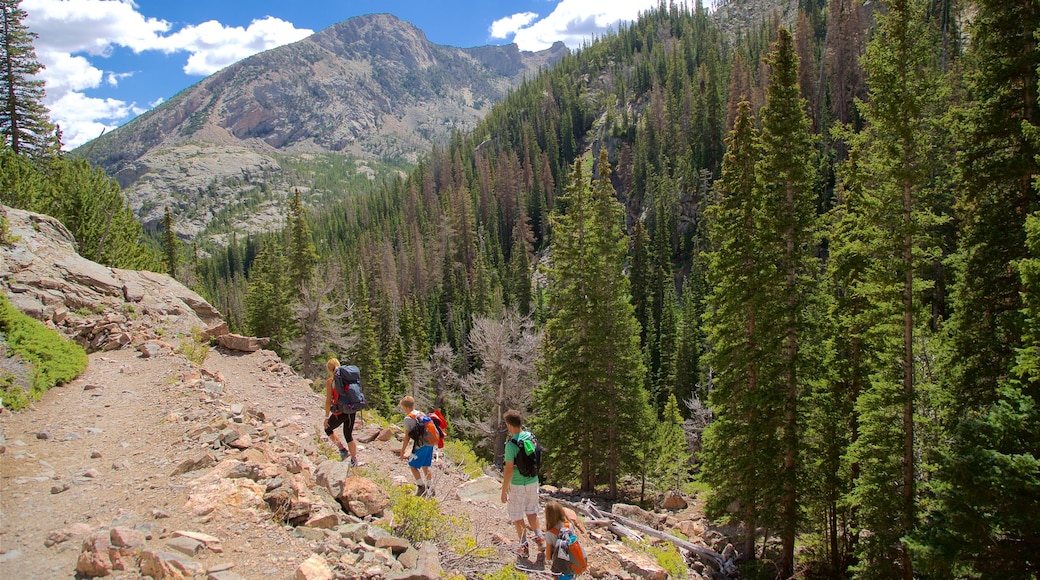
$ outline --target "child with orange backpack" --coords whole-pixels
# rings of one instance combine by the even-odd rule
[[[401,459],[409,459],[408,465],[413,475],[417,489],[416,496],[433,496],[431,467],[434,449],[441,438],[437,423],[424,413],[416,408],[414,398],[410,396],[404,396],[400,401],[399,405],[400,409],[405,415],[403,422],[405,433],[400,452]],[[409,441],[415,441],[411,455],[406,454]]]
[[[562,505],[556,501],[549,501],[545,507],[545,518],[547,529],[545,536],[545,558],[547,562],[551,562],[551,572],[562,580],[571,580],[587,568],[587,563],[584,551],[578,538],[573,530]]]

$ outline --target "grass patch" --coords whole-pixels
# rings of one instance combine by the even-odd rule
[[[479,477],[484,474],[484,469],[487,465],[487,462],[477,457],[472,448],[467,442],[456,439],[449,439],[445,441],[444,450],[446,456],[449,460],[458,465],[463,472],[472,479]]]
[[[34,369],[30,389],[27,394],[10,376],[0,380],[1,396],[5,407],[15,410],[24,408],[51,387],[69,382],[83,372],[87,365],[87,355],[82,347],[66,340],[58,333],[20,311],[9,303],[5,294],[0,293],[0,341],[5,342],[10,352],[17,355]]]
[[[643,550],[649,555],[655,559],[659,566],[666,570],[670,579],[683,579],[688,577],[688,567],[685,559],[676,546],[670,543],[665,543],[661,544],[645,544]]]
[[[316,426],[314,429],[314,440],[319,454],[327,459],[338,461],[340,460],[340,456],[338,448],[326,437],[322,428]]]
[[[192,328],[190,336],[183,339],[175,352],[182,354],[190,361],[201,367],[208,356],[210,349],[209,340],[204,337],[203,330],[197,328]]]

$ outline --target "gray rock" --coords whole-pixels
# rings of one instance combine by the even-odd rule
[[[206,327],[220,321],[219,313],[195,293],[166,275],[110,268],[85,259],[76,253],[76,242],[66,227],[52,217],[5,207],[11,242],[0,246],[0,284],[18,292],[8,292],[12,304],[28,315],[51,324],[69,339],[79,342],[90,351],[120,348],[128,345],[142,326],[155,333],[188,334],[193,327]],[[129,319],[124,314],[128,301],[133,304],[135,315]],[[69,297],[75,297],[75,305],[65,303]]]
[[[204,547],[203,543],[194,539],[183,536],[171,537],[166,542],[167,546],[186,555],[193,556],[199,552]]]

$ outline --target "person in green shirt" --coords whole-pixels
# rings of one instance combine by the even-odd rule
[[[532,477],[524,476],[514,465],[517,454],[520,450],[520,445],[534,445],[532,435],[522,428],[522,417],[517,410],[509,410],[503,416],[509,435],[505,448],[505,460],[501,496],[502,503],[506,503],[508,516],[515,526],[520,544],[520,556],[527,560],[530,554],[526,538],[528,528],[534,532],[534,540],[537,546],[537,559],[543,558],[545,545],[542,532],[538,522],[539,502],[538,494],[539,482],[537,475]]]

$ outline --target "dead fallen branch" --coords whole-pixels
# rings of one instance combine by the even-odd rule
[[[580,504],[572,504],[568,502],[560,502],[575,510],[581,512],[593,519],[585,524],[595,527],[606,527],[617,536],[639,542],[643,540],[642,534],[672,543],[687,554],[691,555],[709,567],[715,572],[727,577],[736,569],[733,561],[728,561],[720,554],[709,548],[687,541],[624,517],[599,510],[594,504],[587,500]]]

